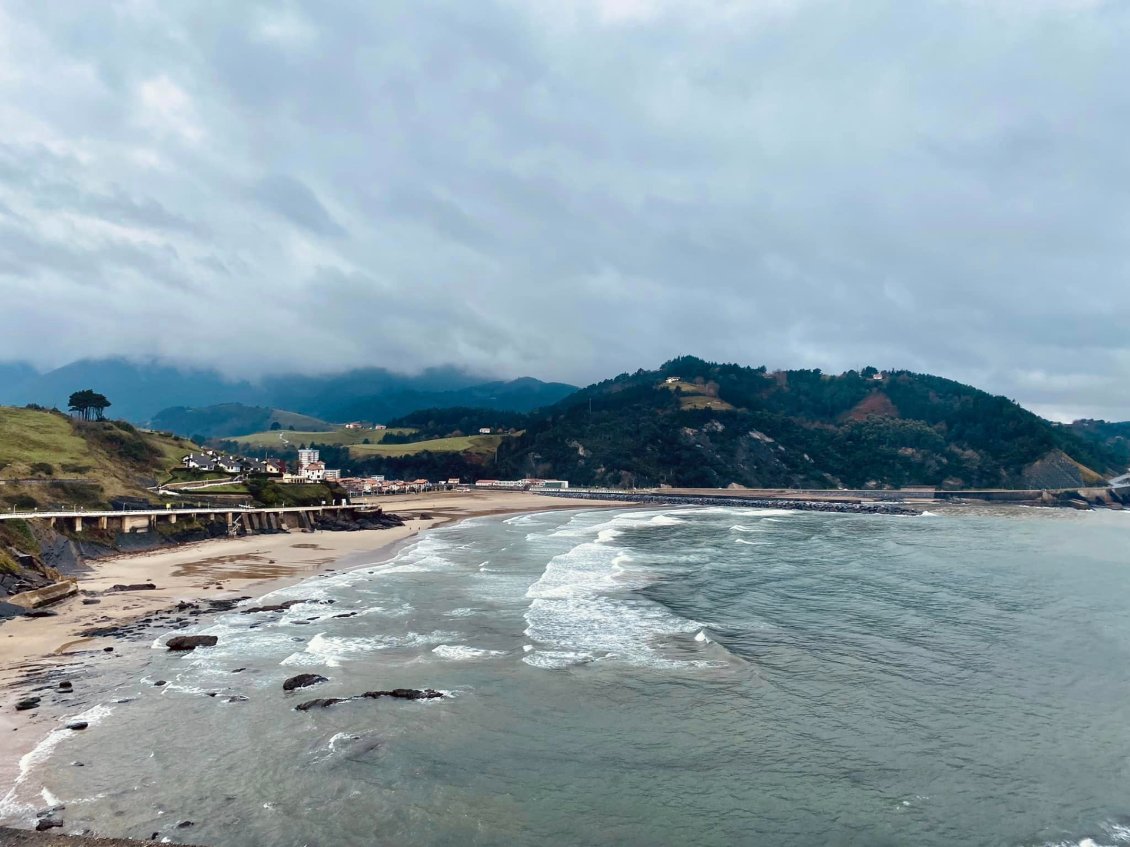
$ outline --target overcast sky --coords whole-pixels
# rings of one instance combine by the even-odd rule
[[[543,0],[429,0],[296,3],[0,1],[0,358],[29,359],[41,369],[91,355],[153,356],[247,376],[293,369],[314,372],[370,363],[404,371],[450,362],[487,374],[586,382],[686,354],[772,367],[906,367],[966,380],[1054,417],[1130,418],[1130,4],[1122,0]]]

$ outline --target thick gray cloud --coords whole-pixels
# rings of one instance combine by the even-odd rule
[[[1056,417],[1130,418],[1130,159],[1124,153],[1130,122],[1130,6],[1120,0],[740,0],[708,4],[652,0],[525,0],[180,4],[133,0],[91,11],[88,3],[0,1],[0,358],[28,358],[43,368],[93,354],[156,356],[246,376],[295,368],[310,372],[370,363],[405,371],[451,362],[485,373],[589,381],[684,353],[774,367],[910,367],[973,382]]]

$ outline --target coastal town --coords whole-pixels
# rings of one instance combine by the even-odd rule
[[[357,476],[343,476],[340,469],[326,467],[318,449],[302,448],[292,470],[285,460],[275,457],[252,458],[210,449],[190,452],[181,459],[181,469],[202,474],[223,474],[233,481],[259,476],[285,484],[303,484],[336,483],[351,497],[386,495],[454,490],[563,491],[570,489],[568,480],[527,478],[509,480],[485,479],[465,482],[459,477],[436,480],[418,478],[410,480],[388,479],[383,475]]]

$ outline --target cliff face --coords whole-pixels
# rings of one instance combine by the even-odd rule
[[[1062,450],[1054,450],[1035,462],[1025,467],[1021,475],[1025,488],[1068,488],[1093,486],[1103,484],[1103,477],[1073,459]]]

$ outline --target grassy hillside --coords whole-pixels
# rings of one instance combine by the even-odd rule
[[[314,417],[280,409],[236,403],[228,403],[195,408],[179,406],[167,408],[155,415],[151,423],[154,429],[170,431],[188,437],[227,438],[270,430],[271,426],[276,423],[284,430],[292,428],[309,432],[328,431],[334,429],[333,425]]]
[[[57,412],[0,406],[0,482],[0,506],[24,508],[64,504],[99,505],[119,496],[146,497],[145,487],[168,473],[194,445],[184,439],[143,432],[124,422],[80,422]]]
[[[565,477],[577,484],[713,486],[865,486],[1024,487],[1039,480],[1054,479],[1064,487],[1094,480],[1117,460],[1114,454],[1042,419],[1010,401],[940,377],[903,371],[881,373],[872,368],[832,376],[813,369],[777,372],[682,357],[655,370],[622,375],[582,390],[555,406],[532,415],[525,435],[500,446],[498,473],[505,476]]]
[[[492,456],[507,435],[472,435],[432,439],[408,443],[392,444],[356,444],[350,448],[351,455],[360,458],[375,456],[392,457],[400,457],[414,455],[426,452],[439,453],[456,453],[480,456]]]
[[[282,450],[288,446],[292,448],[300,444],[338,445],[342,446],[361,445],[367,440],[376,445],[387,435],[410,435],[415,431],[408,428],[392,428],[385,430],[355,430],[339,428],[327,431],[296,431],[282,430],[259,432],[230,439],[239,446],[254,449]]]

